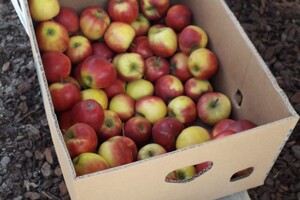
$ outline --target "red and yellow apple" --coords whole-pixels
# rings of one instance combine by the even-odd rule
[[[195,78],[202,79],[209,79],[213,76],[214,76],[218,69],[218,60],[215,54],[211,51],[206,48],[201,48],[192,52],[189,57],[188,60],[189,69],[191,73]]]
[[[147,36],[139,36],[134,39],[129,49],[130,52],[137,53],[141,55],[144,59],[146,59],[153,56],[154,55],[151,49],[150,48],[148,38]]]
[[[53,21],[43,21],[38,24],[38,25],[35,30],[35,33],[39,49],[43,52],[44,51],[54,51],[63,52],[68,48],[69,44],[69,35],[67,29],[62,25],[57,22]]]
[[[145,17],[150,20],[158,20],[162,18],[166,13],[169,7],[170,2],[168,1],[170,0],[141,0],[140,3],[141,10]]]
[[[83,153],[79,155],[72,160],[77,177],[78,176],[80,176],[96,172],[104,170],[109,168],[108,164],[104,158],[99,155],[95,153],[87,152],[88,153]]]
[[[176,76],[170,75],[162,75],[155,83],[155,87],[154,92],[155,90],[155,95],[161,98],[167,103],[176,97],[183,95],[184,91],[184,87],[182,83]]]
[[[160,97],[154,96],[149,96],[141,98],[135,102],[135,110],[137,114],[141,115],[151,122],[151,124],[153,124],[160,119],[165,117],[167,113],[167,107],[165,103]]]
[[[183,82],[183,83],[188,80],[188,79],[192,77],[192,75],[190,72],[188,62],[188,56],[185,54],[181,52],[179,52],[175,54],[170,58],[170,74],[171,74],[175,76]]]
[[[150,23],[149,21],[143,14],[139,13],[137,17],[131,24],[131,25],[135,31],[136,35],[136,37],[141,36],[145,36],[147,33],[150,27]]]
[[[92,99],[98,102],[102,107],[105,111],[108,107],[108,98],[106,94],[102,89],[88,88],[89,89],[85,89],[81,90],[82,100]]]
[[[186,126],[188,126],[192,124],[196,119],[197,118],[197,114],[196,105],[192,99],[184,95],[183,95],[176,97],[169,102],[167,106],[168,112],[168,116],[171,117],[178,119],[178,120]]]
[[[134,99],[130,96],[124,93],[121,93],[116,95],[110,100],[109,105],[109,110],[116,112],[122,121],[125,121],[132,117],[135,113],[135,105]]]
[[[167,153],[167,152],[161,145],[154,143],[149,143],[144,146],[138,151],[137,160],[142,160],[153,157],[161,155]]]
[[[155,24],[157,25],[152,25],[149,29],[148,33],[148,37],[150,49],[154,52],[155,55],[165,57],[169,57],[173,55],[177,50],[177,46],[178,44],[177,40],[177,36],[174,30],[171,28],[161,24]]]
[[[207,92],[200,97],[197,103],[197,110],[198,116],[201,120],[203,122],[208,125],[212,126],[216,124],[222,120],[229,118],[231,113],[231,102],[229,98],[224,94],[219,92]]]
[[[188,55],[190,54],[197,49],[201,48],[205,48],[208,42],[208,38],[207,34],[201,27],[194,25],[190,25],[186,27],[180,32],[179,38],[179,42],[178,40],[180,50],[184,53]]]
[[[69,153],[72,159],[78,156],[83,153],[90,152],[96,152],[97,148],[98,142],[97,136],[95,131],[92,127],[87,124],[83,123],[76,123],[68,129],[63,136],[64,136],[64,140]]]
[[[107,29],[104,35],[104,40],[109,47],[114,51],[118,53],[122,53],[126,52],[129,48],[132,42],[135,37],[135,30],[128,24],[124,22],[112,22]]]
[[[75,35],[77,36],[71,36],[70,39],[69,45],[67,51],[66,49],[66,54],[70,59],[73,64],[77,64],[82,62],[88,57],[92,55],[92,47],[90,42],[86,37],[79,35]]]
[[[184,85],[184,87],[185,95],[186,95],[196,102],[197,102],[201,95],[202,95],[207,92],[213,92],[213,88],[211,84],[208,80],[203,80],[192,77],[193,78],[188,79]]]
[[[145,61],[146,70],[145,75],[145,79],[153,83],[155,83],[156,80],[162,76],[165,75],[169,74],[170,70],[170,66],[169,61],[165,58],[158,56],[154,56],[147,58]]]
[[[98,129],[97,133],[99,140],[103,142],[115,136],[121,135],[122,133],[122,126],[123,126],[122,122],[117,113],[111,110],[104,110],[104,116],[105,116],[103,124],[99,130]]]
[[[85,8],[81,13],[79,20],[80,29],[82,32],[84,36],[91,40],[97,40],[103,37],[103,36],[111,22],[108,14],[105,9],[99,6],[93,6],[91,7]]]

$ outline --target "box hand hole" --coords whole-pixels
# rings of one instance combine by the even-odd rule
[[[207,172],[212,168],[214,162],[208,161],[205,162],[199,163],[194,165],[188,166],[174,170],[168,173],[166,177],[165,176],[165,181],[171,183],[185,183],[190,182]]]
[[[233,102],[236,106],[241,107],[243,99],[243,97],[242,93],[238,88],[233,97]]]
[[[237,172],[232,175],[230,179],[230,182],[232,182],[243,179],[250,176],[253,173],[254,169],[253,167],[249,167],[249,168],[244,169]]]

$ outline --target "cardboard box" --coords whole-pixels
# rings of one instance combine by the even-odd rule
[[[181,3],[188,5],[192,9],[194,16],[194,23],[202,27],[207,31],[209,38],[209,48],[217,54],[220,64],[220,69],[217,75],[212,79],[215,90],[221,91],[230,97],[233,104],[233,117],[249,119],[257,123],[259,127],[222,139],[205,143],[169,153],[165,155],[111,169],[97,173],[80,177],[76,177],[74,170],[61,134],[51,101],[41,60],[28,7],[27,1],[19,1],[23,12],[22,17],[30,39],[46,113],[54,145],[70,195],[72,199],[102,199],[119,200],[188,199],[214,199],[261,185],[269,172],[297,122],[299,117],[293,109],[284,93],[278,86],[274,78],[226,4],[223,0],[179,0],[175,1],[171,0],[172,4]],[[213,161],[213,166],[211,170],[189,182],[183,183],[168,183],[164,180],[166,175],[172,170],[205,161]],[[91,5],[106,5],[106,1],[82,0],[60,0],[61,5],[72,7],[79,11]],[[248,177],[235,181],[230,181],[231,176],[236,172],[253,166],[253,173]]]

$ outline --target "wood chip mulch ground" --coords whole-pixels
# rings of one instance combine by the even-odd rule
[[[40,199],[70,199],[52,143],[36,74],[30,46],[27,35],[21,25],[10,1],[6,0],[0,0],[0,200]],[[300,0],[225,0],[228,4],[276,78],[280,86],[285,92],[296,111],[300,114]],[[299,122],[265,181],[264,185],[248,190],[252,199],[271,200],[300,200],[300,127]]]

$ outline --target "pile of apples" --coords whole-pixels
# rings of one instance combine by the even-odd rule
[[[208,35],[201,27],[192,24],[192,11],[186,6],[181,4],[171,5],[169,0],[154,1],[150,0],[109,0],[106,8],[98,6],[88,7],[78,13],[73,9],[60,6],[58,0],[29,0],[29,6],[32,18],[35,23],[35,32],[53,104],[66,145],[78,176],[126,164],[229,135],[251,128],[256,125],[248,120],[237,120],[229,119],[231,112],[231,101],[225,94],[213,90],[210,80],[218,70],[218,60],[216,54],[207,48]],[[204,170],[208,163],[204,163],[171,172],[166,179],[175,180],[188,178]]]

